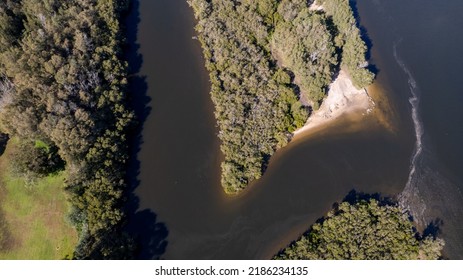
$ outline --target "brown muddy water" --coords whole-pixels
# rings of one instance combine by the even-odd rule
[[[145,116],[138,155],[139,171],[135,192],[139,213],[150,213],[151,220],[133,219],[138,235],[154,235],[142,244],[140,258],[187,259],[267,259],[297,237],[351,191],[398,196],[409,181],[412,158],[416,151],[416,126],[411,113],[409,77],[394,57],[394,45],[410,74],[420,67],[418,62],[415,66],[404,49],[413,47],[416,42],[411,38],[401,34],[401,21],[407,21],[404,14],[391,16],[397,9],[391,2],[403,7],[405,1],[359,1],[353,3],[371,46],[371,62],[378,70],[377,81],[371,90],[382,96],[375,114],[355,118],[347,117],[314,133],[300,136],[274,155],[263,178],[250,186],[249,190],[235,197],[226,196],[220,185],[220,168],[221,156],[213,112],[213,105],[209,96],[209,78],[206,72],[199,42],[193,39],[195,35],[193,14],[185,0],[132,0],[134,4],[130,15],[129,38],[133,39],[132,50],[138,52],[135,77],[145,85],[139,88],[146,97]],[[437,108],[422,105],[432,113],[421,114],[424,128],[430,134],[437,133],[426,122]],[[416,80],[425,104],[426,75],[422,77],[417,75]],[[410,8],[410,15],[415,15],[412,8],[423,1],[406,1]],[[459,231],[453,226],[451,235],[457,245]],[[461,257],[461,251],[447,252],[453,258]],[[439,153],[445,153],[446,148],[428,148]],[[448,164],[460,164],[462,160],[457,158]],[[443,223],[444,233],[447,218],[439,216]],[[459,177],[450,169],[445,170],[454,177]],[[438,146],[447,144],[430,141]],[[442,24],[450,24],[444,17]],[[432,99],[432,89],[428,97]]]

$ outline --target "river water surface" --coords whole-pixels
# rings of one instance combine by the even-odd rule
[[[286,147],[274,155],[263,178],[250,186],[249,190],[236,197],[226,197],[220,185],[220,168],[221,156],[209,90],[208,74],[205,69],[199,42],[191,38],[195,35],[193,13],[184,0],[133,0],[135,4],[131,14],[139,14],[140,21],[137,25],[137,43],[142,64],[137,75],[145,80],[150,112],[143,124],[142,142],[138,156],[140,163],[139,184],[135,191],[139,201],[139,212],[147,209],[157,214],[157,222],[163,223],[167,230],[167,245],[160,258],[173,259],[256,259],[269,258],[297,237],[351,191],[398,196],[417,213],[424,224],[434,221],[447,241],[446,256],[453,258],[463,258],[462,199],[459,190],[463,177],[460,171],[463,164],[462,95],[463,91],[457,75],[462,58],[459,53],[463,46],[460,30],[463,24],[459,15],[463,13],[463,1],[447,0],[436,6],[435,1],[421,0],[359,0],[353,3],[371,44],[371,61],[378,70],[377,81],[370,91],[382,94],[375,114],[361,117],[361,124],[352,125],[353,119],[348,117],[315,133],[299,136]],[[412,159],[418,150],[416,132],[417,124],[422,126],[424,133],[420,138],[422,151],[412,167]],[[418,95],[419,101],[413,107],[409,100],[413,95],[413,88]],[[412,117],[412,108],[416,108],[418,119]],[[154,257],[144,252],[143,258]]]

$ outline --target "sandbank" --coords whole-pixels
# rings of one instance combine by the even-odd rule
[[[375,106],[373,99],[369,95],[366,89],[357,89],[353,84],[350,78],[346,72],[342,70],[340,70],[339,74],[329,87],[327,95],[319,109],[312,112],[305,125],[294,132],[295,135],[317,128],[332,122],[341,116],[347,113],[352,113],[356,112],[364,114],[370,114]]]

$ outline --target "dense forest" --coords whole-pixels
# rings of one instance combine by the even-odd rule
[[[313,9],[313,1],[299,0],[189,0],[198,21],[196,28],[203,50],[207,69],[210,74],[212,99],[215,105],[215,115],[219,128],[219,137],[222,141],[221,149],[225,157],[222,167],[222,185],[227,193],[236,193],[246,188],[249,183],[261,177],[270,158],[277,149],[286,145],[290,140],[294,131],[304,125],[310,112],[317,109],[325,96],[329,85],[340,68],[345,69],[357,87],[365,87],[373,81],[373,74],[365,68],[369,65],[365,59],[367,48],[362,40],[348,0],[330,0],[318,1],[322,9]]]
[[[95,258],[125,258],[132,247],[130,238],[120,232],[124,222],[123,210],[127,152],[126,133],[134,117],[126,106],[127,66],[122,57],[121,44],[124,40],[119,20],[122,12],[128,7],[128,0],[5,0],[0,2],[0,119],[1,131],[20,140],[21,154],[17,158],[19,171],[40,176],[64,167],[66,172],[66,188],[72,208],[69,219],[79,232],[79,241],[73,257],[78,259]]]
[[[349,259],[365,260],[432,259],[437,259],[441,257],[441,251],[444,245],[444,240],[430,236],[423,237],[415,231],[409,216],[398,206],[381,203],[374,199],[368,200],[361,200],[355,203],[343,202],[329,212],[323,220],[314,224],[306,234],[274,257],[276,259],[288,259],[292,260],[311,259]]]

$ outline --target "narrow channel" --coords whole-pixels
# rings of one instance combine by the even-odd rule
[[[147,97],[146,119],[143,123],[140,150],[137,157],[140,163],[135,192],[138,198],[138,212],[150,211],[155,218],[156,227],[165,228],[164,245],[159,256],[146,248],[158,246],[152,243],[141,249],[143,258],[161,257],[167,259],[258,259],[269,258],[292,240],[296,239],[307,227],[325,214],[335,202],[339,202],[351,191],[397,196],[404,189],[409,176],[410,161],[416,141],[410,105],[407,78],[393,59],[393,45],[397,35],[383,24],[394,20],[388,14],[394,11],[381,5],[387,1],[358,1],[354,3],[372,45],[371,61],[379,71],[373,90],[388,97],[378,103],[379,110],[383,110],[389,125],[372,115],[362,118],[361,123],[354,126],[349,116],[314,133],[297,138],[273,157],[264,177],[252,185],[249,190],[237,197],[226,197],[220,185],[220,168],[221,156],[213,112],[213,105],[210,100],[208,75],[205,69],[199,42],[195,38],[193,15],[185,0],[131,0],[135,3],[132,16],[141,20],[136,25],[136,37],[141,65],[137,75],[146,85],[139,94]],[[145,221],[136,228],[140,232],[155,225]]]

